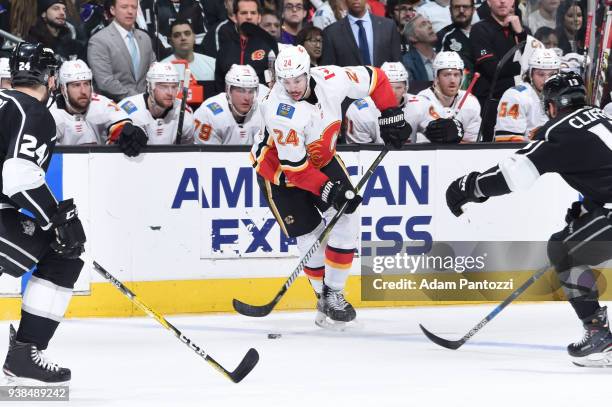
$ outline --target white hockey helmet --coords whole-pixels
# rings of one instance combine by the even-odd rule
[[[437,54],[433,62],[434,78],[436,78],[440,70],[447,69],[457,69],[463,73],[464,67],[464,63],[462,59],[459,54],[453,51],[444,51]]]
[[[400,62],[385,62],[381,67],[382,71],[386,74],[388,78],[390,83],[405,82],[408,87],[409,75],[403,64]]]
[[[248,65],[243,65],[233,64],[230,69],[225,76],[225,80],[226,88],[232,86],[242,88],[258,88],[259,84],[259,79],[256,72],[252,66]]]
[[[0,58],[0,79],[11,79],[11,75],[9,62],[9,58]]]
[[[154,62],[149,68],[146,75],[147,87],[147,91],[151,93],[156,83],[174,83],[178,84],[180,82],[178,73],[173,64],[169,63],[159,62]]]
[[[66,85],[72,82],[81,81],[92,81],[92,71],[84,61],[79,59],[73,60],[65,61],[61,66],[59,70],[59,85]]]
[[[535,48],[532,54],[529,59],[528,64],[531,73],[531,69],[557,70],[560,69],[560,60],[557,54],[554,50],[550,49],[539,48]]]
[[[275,76],[279,79],[286,79],[295,78],[305,74],[309,79],[310,73],[310,56],[304,47],[300,45],[296,46],[292,46],[286,47],[280,50],[275,62]]]

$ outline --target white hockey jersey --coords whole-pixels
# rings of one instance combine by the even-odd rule
[[[607,104],[606,105],[603,109],[604,113],[612,117],[612,102],[611,102]]]
[[[544,124],[549,120],[544,111],[540,98],[533,87],[528,83],[523,83],[506,90],[503,94],[498,106],[497,119],[495,127],[495,141],[528,141],[532,132]]]
[[[134,124],[143,128],[149,138],[148,145],[171,144],[175,144],[180,110],[181,101],[177,99],[174,103],[174,106],[162,117],[155,119],[148,110],[145,98],[146,94],[138,94],[126,98],[119,102],[119,106],[127,113]],[[190,107],[186,106],[183,124],[183,130],[181,144],[193,144],[194,140],[195,126],[192,112]]]
[[[194,113],[195,131],[195,144],[201,144],[234,145],[253,145],[255,135],[259,132],[263,124],[263,120],[259,110],[260,101],[266,96],[269,90],[266,86],[260,86],[258,93],[258,101],[244,119],[243,123],[237,123],[233,115],[227,99],[226,93],[224,92],[206,100]]]
[[[380,135],[380,128],[378,124],[378,119],[380,116],[380,112],[370,97],[366,97],[355,101],[349,107],[345,115],[346,125],[346,142],[349,144],[366,144],[370,143],[379,144],[385,144]],[[417,126],[414,119],[417,116],[409,113],[411,105],[418,99],[417,96],[408,93],[404,95],[402,108],[405,116],[405,120],[412,126],[412,133],[410,139],[412,143],[416,142],[416,136]]]
[[[305,101],[295,102],[286,93],[281,83],[277,82],[268,96],[262,101],[261,112],[266,127],[256,138],[251,157],[258,173],[271,182],[278,184],[286,180],[287,182],[318,195],[320,186],[327,180],[326,176],[318,170],[328,164],[334,156],[336,143],[340,130],[342,117],[341,104],[346,97],[357,99],[371,96],[382,109],[395,106],[396,102],[386,76],[381,74],[380,68],[364,67],[352,67],[322,66],[311,69],[311,78],[315,81],[314,94]]]
[[[427,88],[419,93],[417,100],[406,107],[406,118],[407,122],[416,124],[416,130],[418,133],[417,142],[430,142],[423,134],[429,123],[434,120],[441,118],[451,118],[454,114],[456,107],[465,95],[465,91],[460,90],[451,107],[444,107],[434,93],[433,88]],[[481,122],[480,109],[480,105],[476,97],[470,94],[461,108],[455,117],[463,125],[464,133],[463,142],[476,142],[477,140]]]
[[[108,98],[94,93],[91,98],[91,102],[87,111],[85,114],[71,114],[62,107],[58,107],[58,100],[49,109],[56,123],[57,144],[64,145],[101,144],[107,144],[109,133],[113,126],[129,119],[128,114],[120,108],[115,102]]]

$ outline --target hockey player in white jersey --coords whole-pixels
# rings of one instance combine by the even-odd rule
[[[536,48],[529,59],[528,64],[528,69],[524,77],[524,82],[505,91],[499,103],[495,130],[495,142],[519,142],[528,141],[536,130],[549,120],[544,111],[541,100],[541,94],[544,84],[548,78],[558,73],[561,65],[560,60],[556,53],[551,49]]]
[[[268,89],[259,83],[259,79],[255,71],[251,66],[234,64],[225,76],[225,92],[208,99],[195,111],[194,115],[196,136],[194,141],[199,144],[218,144],[247,145],[252,146],[255,136],[262,126],[262,120],[258,110],[258,96],[260,92],[260,86],[266,94]]]
[[[418,133],[417,142],[452,143],[477,141],[481,121],[480,112],[480,105],[477,99],[472,95],[468,95],[466,100],[461,109],[457,109],[466,92],[460,89],[463,77],[464,63],[458,53],[451,51],[445,51],[438,53],[433,63],[434,75],[434,83],[431,87],[422,91],[418,94],[419,99],[408,107],[407,121],[417,123],[417,129]]]
[[[346,122],[346,142],[349,143],[365,144],[369,143],[382,144],[384,143],[381,137],[378,122],[380,112],[369,96],[365,98],[357,100],[351,104],[347,110],[345,118]],[[409,85],[409,76],[403,64],[399,62],[385,62],[381,67],[382,71],[387,75],[397,101],[399,107],[403,109],[406,121],[410,124],[413,130],[410,139],[411,143],[416,141],[416,123],[409,120],[417,116],[411,114],[411,107],[419,100],[415,95],[408,93]]]
[[[127,114],[115,103],[106,97],[93,92],[92,83],[92,72],[83,60],[65,61],[59,69],[59,84],[60,94],[56,97],[55,102],[49,109],[55,120],[56,128],[57,143],[63,145],[106,144],[117,142],[126,154],[131,156],[139,154],[140,149],[134,149],[134,144],[146,145],[146,136],[143,130],[133,126]]]
[[[9,58],[0,58],[0,89],[8,89],[12,88],[11,79],[11,74],[10,69]]]
[[[176,144],[176,138],[180,112],[181,102],[177,97],[179,86],[179,75],[172,63],[154,62],[150,67],[146,75],[147,87],[146,92],[128,97],[119,102],[119,106],[127,113],[135,125],[142,127],[148,136],[148,144]],[[191,109],[186,105],[184,116],[182,135],[179,144],[193,144],[194,140],[195,126]]]
[[[410,127],[404,119],[386,75],[382,70],[372,67],[349,67],[325,66],[310,68],[310,59],[304,47],[289,46],[280,51],[275,63],[276,83],[260,105],[265,124],[251,151],[253,164],[258,174],[258,182],[283,232],[289,237],[297,237],[297,246],[302,254],[308,251],[324,227],[321,213],[332,214],[347,202],[347,209],[332,231],[326,246],[313,255],[304,270],[318,295],[316,324],[324,326],[331,322],[340,324],[353,320],[357,314],[344,297],[343,291],[357,245],[360,218],[354,213],[362,199],[355,194],[344,165],[334,151],[341,124],[341,102],[347,97],[358,99],[369,95],[381,113],[381,138],[389,144],[399,149],[410,135]]]

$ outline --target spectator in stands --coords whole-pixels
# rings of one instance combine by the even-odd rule
[[[99,31],[106,27],[112,21],[112,16],[110,13],[110,1],[106,0],[90,0],[81,5],[81,18],[83,23],[83,27],[86,37],[89,38]]]
[[[233,10],[233,0],[224,0],[224,4],[227,12],[227,18],[218,23],[214,26],[210,28],[204,38],[202,46],[202,53],[211,57],[216,58],[221,44],[221,38],[230,37],[235,30],[235,16]]]
[[[10,69],[9,62],[9,58],[3,57],[0,60],[0,89],[8,89],[12,88],[12,82]]]
[[[366,0],[348,0],[347,4],[349,13],[347,17],[332,24],[324,30],[323,54],[321,60],[321,65],[336,65],[343,66],[366,65],[380,66],[385,62],[397,62],[401,55],[400,36],[392,20],[374,15],[367,11]]]
[[[202,43],[206,30],[205,18],[202,4],[197,0],[140,0],[140,7],[145,18],[147,32],[154,37],[157,34],[159,42],[165,48],[159,51],[158,58],[164,57],[172,52],[170,41],[171,26],[172,22],[178,19],[190,21],[195,37],[196,47],[200,47]],[[208,3],[208,0],[202,3]]]
[[[88,48],[88,62],[92,70],[98,92],[116,101],[128,96],[144,92],[146,86],[145,77],[149,66],[155,59],[150,38],[145,32],[135,29],[135,23],[138,5],[137,0],[111,0],[110,12],[114,18],[113,22],[93,36],[90,40]]]
[[[312,19],[313,25],[323,30],[330,25],[337,21],[341,20],[346,17],[348,10],[345,0],[328,0],[319,7]]]
[[[38,17],[37,12],[37,0],[22,0],[18,1],[12,1],[10,5],[10,32],[19,37],[24,38],[27,36],[30,29],[35,23]]]
[[[69,27],[66,20],[66,0],[38,0],[38,17],[34,25],[29,29],[28,34],[25,39],[30,42],[40,42],[45,46],[52,49],[65,60],[77,58],[84,58],[85,54],[85,50],[82,44],[76,40],[76,32],[73,26]]]
[[[280,43],[294,45],[296,37],[303,27],[304,22],[307,12],[305,7],[304,0],[283,0],[282,26],[281,29]]]
[[[558,43],[559,41],[555,30],[549,27],[543,26],[538,29],[534,34],[534,37],[540,41],[544,44],[545,48],[554,48],[552,49],[558,48]]]
[[[406,25],[416,14],[415,6],[418,2],[418,0],[389,0],[387,3],[387,17],[393,19],[400,34],[401,46],[401,53],[403,54],[409,51],[409,45],[406,41],[404,36],[401,35]]]
[[[319,61],[321,57],[322,53],[323,37],[323,31],[317,27],[311,26],[303,29],[299,32],[296,38],[296,45],[300,45],[304,46],[310,57],[311,66],[315,66],[319,65]]]
[[[501,58],[520,42],[526,40],[527,35],[521,23],[519,16],[514,13],[514,0],[487,0],[490,7],[490,16],[473,25],[470,36],[470,41],[476,71],[480,73],[481,77],[474,87],[473,93],[478,99],[482,107],[483,121],[483,141],[491,141],[496,118],[497,106],[500,97],[506,90],[515,85],[515,80],[520,80],[521,68],[520,63],[511,58],[499,70],[499,74],[492,93],[493,101],[488,101],[491,84]]]
[[[215,75],[216,90],[221,93],[225,87],[225,76],[233,64],[251,65],[257,73],[261,83],[265,83],[264,73],[268,66],[268,55],[271,50],[278,55],[278,45],[275,39],[267,32],[258,26],[261,18],[261,9],[259,0],[234,0],[233,10],[236,23],[233,30],[224,30],[224,35],[218,39],[223,46],[219,50],[216,60]]]
[[[259,26],[266,31],[273,37],[278,41],[281,36],[281,25],[280,20],[274,11],[268,10],[267,9],[263,11],[261,19]]]
[[[555,30],[556,26],[556,14],[560,4],[560,0],[539,0],[538,10],[530,13],[527,18],[527,25],[531,32],[534,33],[541,27],[549,27]]]
[[[190,21],[182,19],[178,19],[172,22],[170,29],[170,43],[174,53],[161,62],[171,62],[178,59],[187,60],[193,76],[198,81],[210,81],[214,80],[215,59],[205,55],[194,52],[195,36]],[[177,70],[180,78],[184,77],[184,65],[176,65]]]
[[[559,46],[563,51],[564,54],[571,53],[583,53],[585,34],[585,29],[584,18],[586,15],[583,3],[572,0],[564,0],[557,10],[556,23],[557,21],[557,31],[559,42]]]
[[[474,71],[471,48],[469,38],[472,25],[472,19],[475,11],[474,0],[450,0],[450,8],[452,24],[445,27],[437,33],[438,42],[436,48],[438,52],[445,51],[453,51],[458,53],[461,57],[467,70],[471,73]]]
[[[406,40],[411,45],[408,53],[404,54],[402,58],[402,62],[409,73],[410,79],[414,87],[414,82],[431,82],[434,78],[433,62],[435,58],[436,54],[434,47],[437,41],[436,33],[433,30],[431,22],[424,16],[417,14],[405,27],[403,34]]]
[[[449,0],[433,0],[425,3],[417,8],[417,13],[421,14],[431,22],[434,32],[436,33],[445,27],[451,24],[451,15],[449,7]]]

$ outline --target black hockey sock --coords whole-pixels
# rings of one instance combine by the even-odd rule
[[[26,311],[22,310],[21,315],[21,319],[17,333],[16,340],[20,342],[31,343],[35,343],[40,351],[46,349],[50,340],[53,336],[59,324],[59,322],[46,318],[31,314]]]
[[[578,317],[582,320],[596,313],[596,312],[600,307],[599,301],[597,299],[582,297],[574,298],[568,300],[574,309]]]

